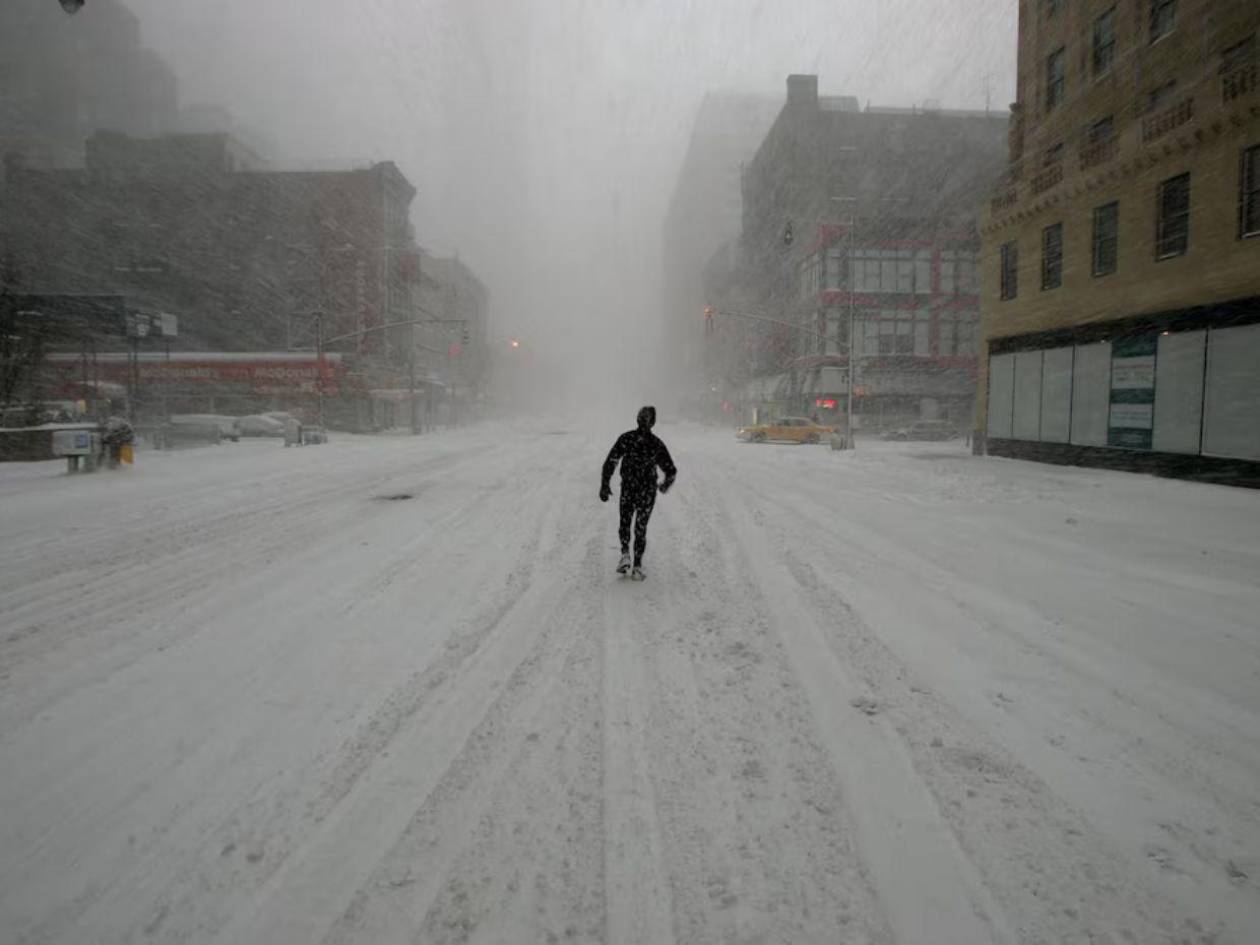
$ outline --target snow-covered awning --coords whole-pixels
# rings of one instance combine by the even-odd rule
[[[847,369],[841,366],[831,365],[824,365],[813,370],[805,372],[801,392],[806,395],[833,394],[846,391],[848,384]]]
[[[788,374],[775,374],[773,375],[765,375],[751,379],[745,386],[743,393],[745,399],[749,401],[771,401],[779,398],[780,391],[788,382],[789,378]]]

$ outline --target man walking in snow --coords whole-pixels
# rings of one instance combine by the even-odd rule
[[[619,533],[621,552],[617,572],[623,574],[630,570],[630,579],[643,581],[642,561],[646,545],[646,531],[658,491],[666,494],[676,478],[677,470],[664,443],[651,432],[656,420],[655,407],[645,406],[638,412],[636,428],[619,436],[602,466],[600,500],[606,502],[611,496],[610,479],[619,461],[621,465],[621,483]],[[634,536],[634,554],[631,560],[630,545],[632,520]],[[657,467],[666,475],[658,484]]]

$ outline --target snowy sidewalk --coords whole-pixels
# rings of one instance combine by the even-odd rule
[[[1236,943],[1260,939],[1260,492],[968,456],[957,444],[864,444],[856,451],[737,444],[727,432],[660,429],[681,469],[677,487],[656,505],[643,585],[616,578],[615,508],[597,502],[598,465],[616,430],[580,431],[552,423],[529,430],[489,425],[423,438],[349,437],[300,451],[257,442],[141,457],[134,470],[67,478],[56,465],[0,468],[0,942],[569,942]]]

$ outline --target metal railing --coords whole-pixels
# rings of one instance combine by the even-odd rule
[[[1258,81],[1258,71],[1256,62],[1248,62],[1236,67],[1221,75],[1221,90],[1223,103],[1229,103],[1240,97],[1257,89]]]
[[[1194,116],[1194,97],[1188,97],[1175,104],[1143,118],[1141,128],[1142,142],[1149,142],[1157,139],[1192,120]]]
[[[1082,171],[1091,169],[1107,162],[1114,158],[1117,152],[1117,137],[1113,135],[1091,143],[1083,144],[1079,154],[1079,166]]]
[[[1015,205],[1018,197],[1018,191],[1013,187],[991,197],[991,211],[995,213],[1000,212]]]
[[[1044,192],[1059,184],[1063,179],[1064,174],[1062,162],[1057,162],[1040,171],[1031,178],[1030,185],[1032,193],[1039,194]]]

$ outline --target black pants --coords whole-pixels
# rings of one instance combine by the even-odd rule
[[[633,519],[634,541],[634,566],[641,566],[646,544],[646,529],[655,504],[656,490],[654,485],[650,488],[629,488],[623,483],[620,499],[619,535],[622,553],[626,554],[630,551],[631,524]]]

